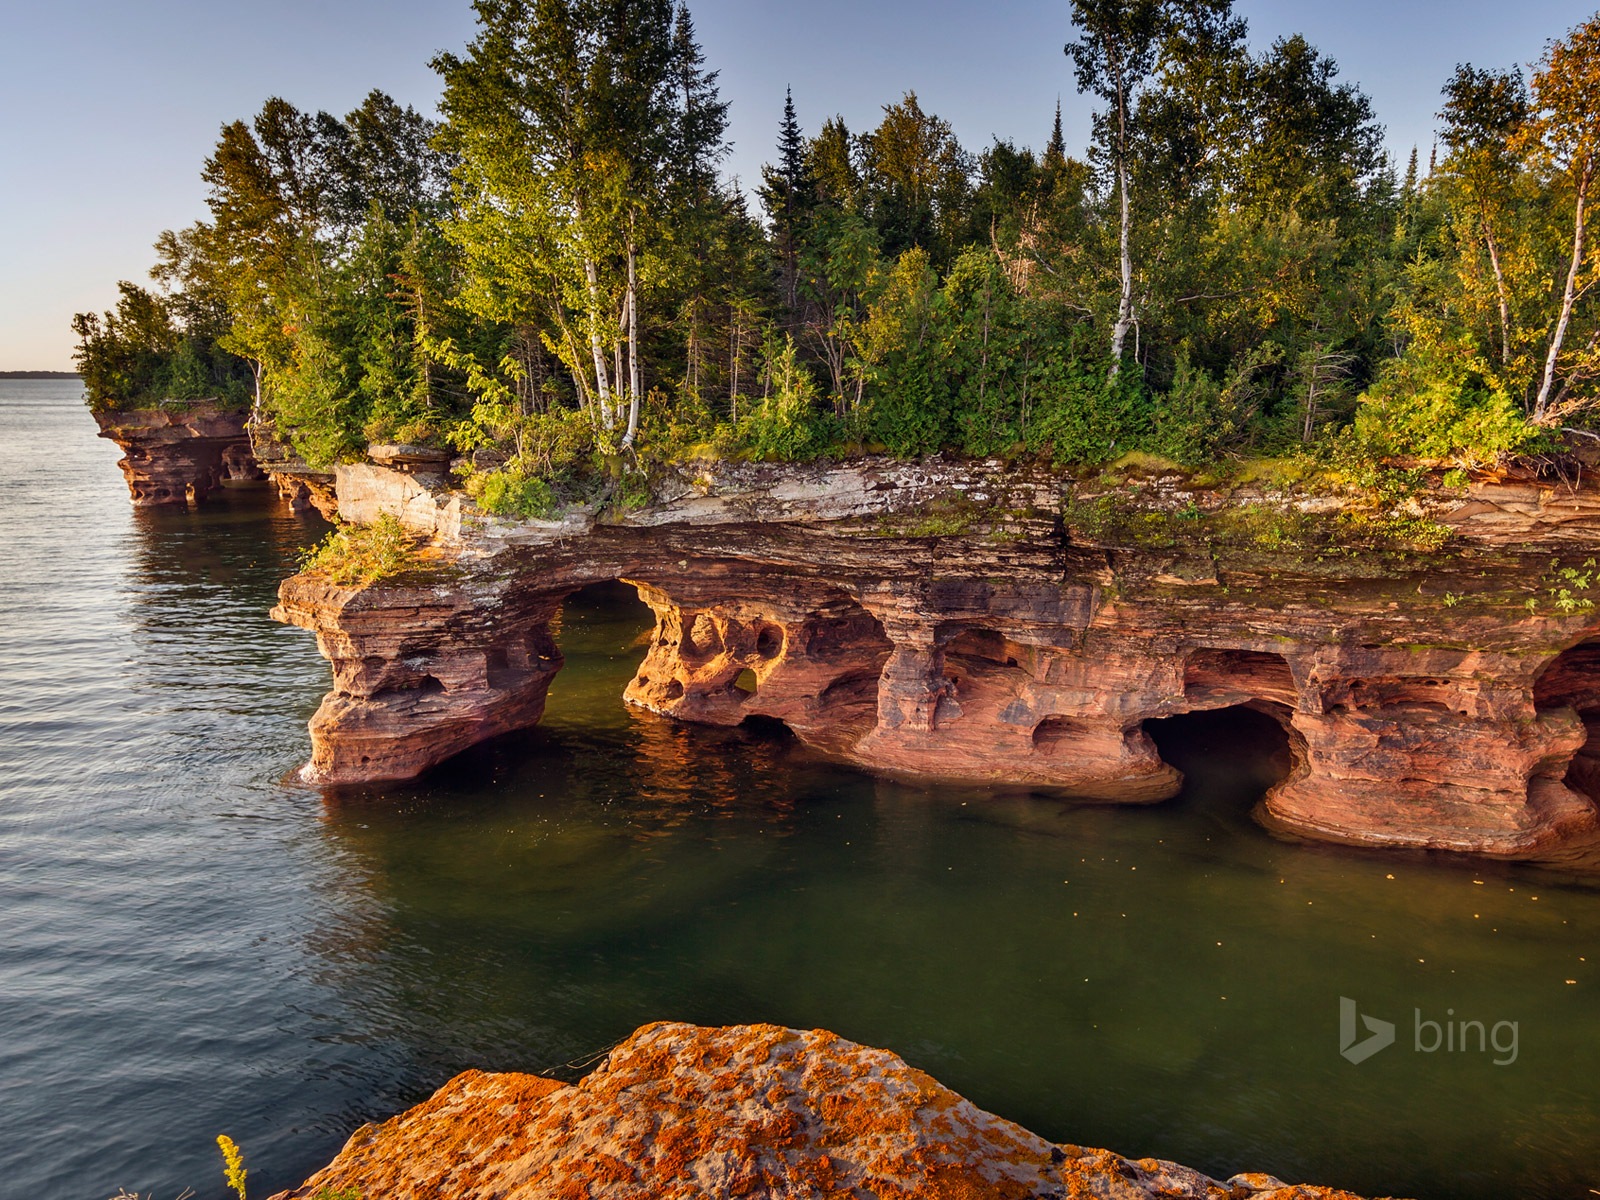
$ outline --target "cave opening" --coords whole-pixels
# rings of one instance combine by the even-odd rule
[[[1184,772],[1185,780],[1179,799],[1222,811],[1248,812],[1268,790],[1291,775],[1304,752],[1303,738],[1290,724],[1291,710],[1285,705],[1267,701],[1249,702],[1144,721],[1142,727],[1155,743],[1162,760]]]
[[[588,585],[567,595],[548,623],[548,633],[530,640],[529,659],[560,663],[560,670],[551,683],[541,724],[550,727],[598,728],[625,727],[629,719],[620,697],[645,657],[655,626],[654,614],[631,583],[613,580]]]
[[[1566,786],[1600,804],[1600,641],[1587,641],[1560,652],[1539,674],[1534,681],[1533,698],[1536,711],[1544,712],[1565,708],[1573,709],[1586,728],[1586,741],[1574,754],[1563,780]]]
[[[752,714],[743,718],[737,727],[741,731],[762,741],[795,741],[796,737],[788,724],[779,718],[756,714]]]

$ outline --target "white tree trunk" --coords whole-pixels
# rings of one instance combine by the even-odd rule
[[[1533,419],[1541,422],[1547,414],[1557,364],[1576,299],[1578,277],[1582,267],[1585,247],[1585,209],[1588,189],[1592,181],[1594,161],[1592,154],[1583,164],[1576,195],[1573,252],[1564,290],[1562,307],[1548,353],[1540,389],[1534,406]]]
[[[584,265],[589,305],[587,317],[590,344],[595,368],[596,396],[602,429],[608,431],[613,428],[614,419],[611,401],[610,384],[599,327],[599,293],[597,268],[594,261],[586,258]]]
[[[1501,343],[1501,365],[1509,363],[1510,318],[1508,289],[1504,276],[1497,243],[1492,233],[1487,202],[1481,200],[1480,205],[1484,234],[1495,278],[1502,338]]]
[[[1120,197],[1120,261],[1121,289],[1117,321],[1114,327],[1111,348],[1112,361],[1108,378],[1114,381],[1119,375],[1126,337],[1133,324],[1133,272],[1130,247],[1131,229],[1131,209],[1127,160],[1126,95],[1119,83],[1118,94],[1118,178]]]
[[[628,272],[627,295],[629,388],[629,410],[626,432],[622,441],[623,448],[630,448],[635,441],[640,416],[642,372],[639,352],[636,250],[630,228],[630,236],[628,248]]]

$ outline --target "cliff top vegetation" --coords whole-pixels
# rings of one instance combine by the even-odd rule
[[[476,0],[477,39],[432,62],[444,85],[438,122],[375,93],[343,119],[270,98],[253,118],[227,124],[203,169],[211,217],[158,238],[152,287],[125,283],[115,312],[78,315],[79,365],[94,407],[138,406],[210,395],[251,408],[313,466],[360,456],[371,441],[451,446],[473,465],[466,484],[491,508],[542,512],[566,499],[639,488],[652,463],[708,456],[796,460],[870,452],[1032,456],[1089,465],[1141,450],[1193,467],[1298,453],[1475,467],[1599,432],[1593,407],[1600,364],[1599,256],[1585,230],[1600,148],[1600,14],[1551,43],[1531,75],[1463,64],[1441,87],[1442,146],[1396,169],[1368,98],[1299,35],[1254,53],[1228,0],[1073,0],[1062,72],[1098,104],[1091,144],[1075,158],[1046,112],[1041,150],[1004,139],[972,150],[912,92],[886,104],[878,127],[854,132],[835,116],[808,133],[788,96],[755,211],[722,172],[727,110],[686,8],[666,0]]]

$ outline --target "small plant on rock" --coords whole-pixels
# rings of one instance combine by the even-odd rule
[[[384,513],[369,525],[347,525],[335,530],[301,559],[301,571],[325,576],[336,584],[367,586],[420,566],[414,538],[393,515]]]

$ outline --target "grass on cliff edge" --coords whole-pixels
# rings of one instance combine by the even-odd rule
[[[334,530],[321,542],[306,552],[300,562],[300,571],[324,577],[336,584],[367,586],[423,566],[415,540],[396,517],[385,512],[369,525],[346,525]]]

